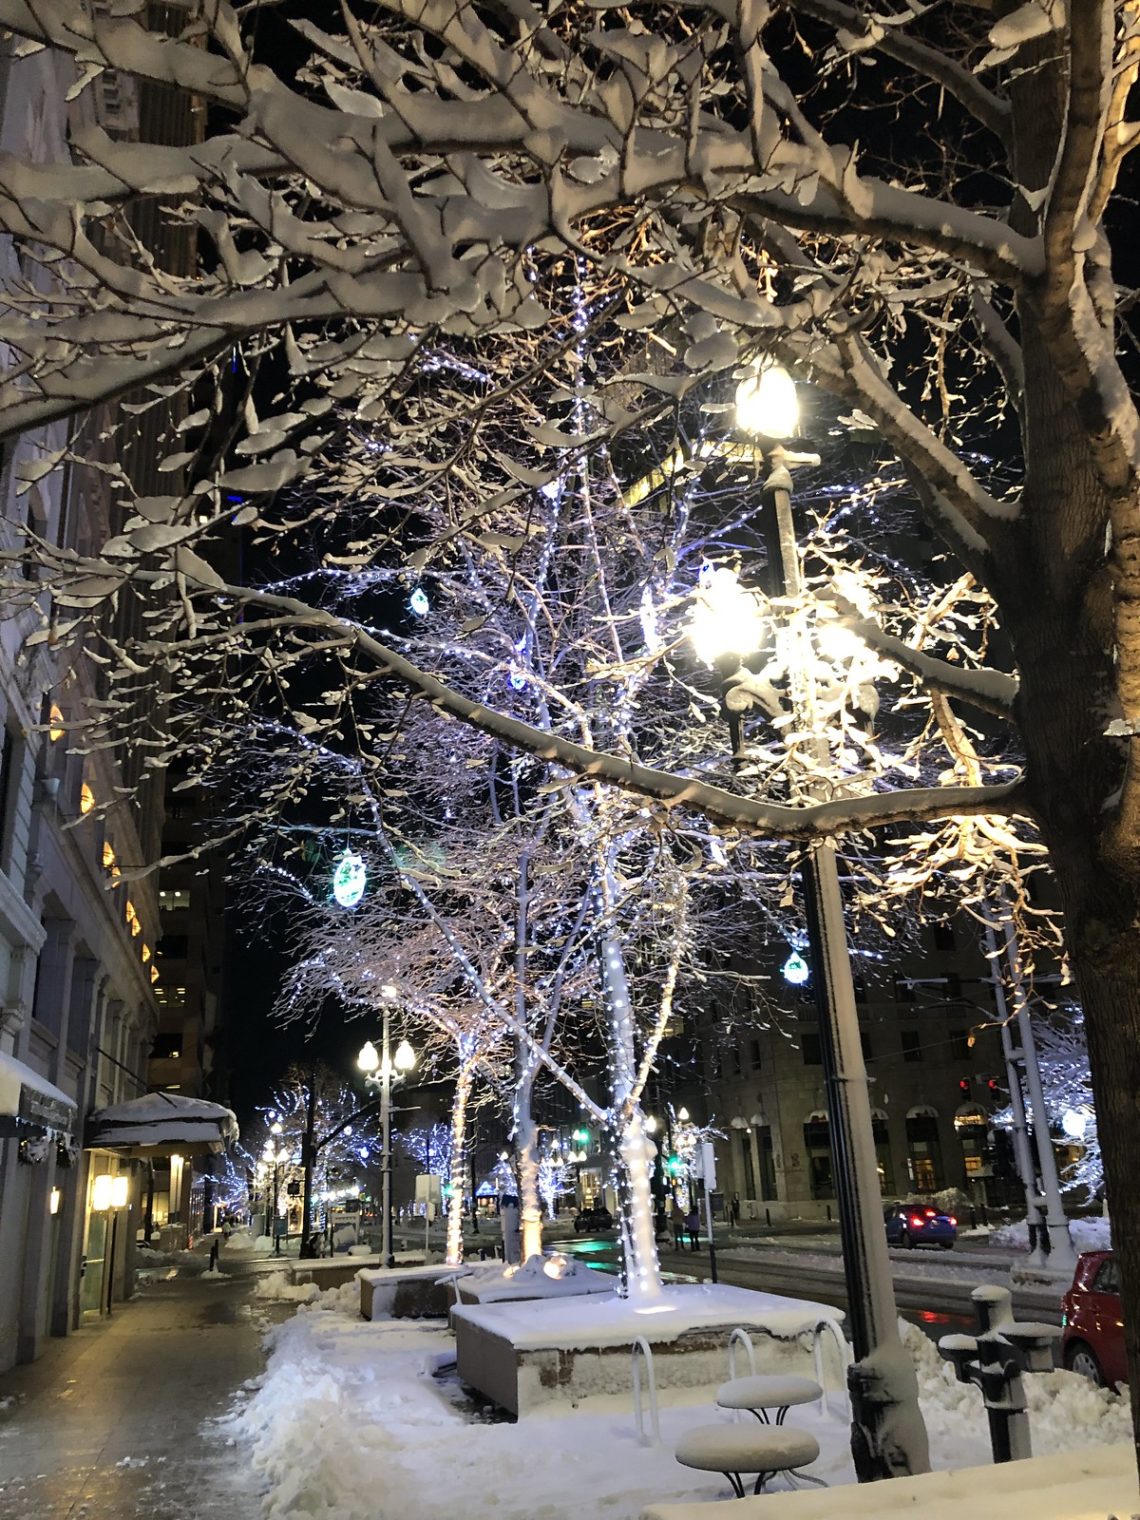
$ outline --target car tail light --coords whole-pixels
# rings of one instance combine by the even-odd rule
[[[956,1216],[948,1216],[950,1224],[956,1227],[958,1222]]]
[[[910,1218],[909,1222],[912,1227],[917,1229],[924,1228],[926,1221],[923,1216],[915,1215]]]
[[[932,1218],[936,1217],[937,1211],[932,1208],[926,1208],[924,1212],[925,1218]]]

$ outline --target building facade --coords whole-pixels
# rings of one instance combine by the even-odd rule
[[[964,916],[923,927],[920,942],[886,963],[876,957],[856,957],[855,991],[871,1101],[881,1188],[884,1200],[956,1189],[977,1207],[1001,1207],[1021,1199],[1008,1137],[990,1121],[1008,1102],[991,968],[980,949],[976,923]],[[772,1221],[836,1217],[835,1196],[817,1011],[806,950],[790,969],[801,982],[786,981],[783,970],[794,947],[771,945],[762,964],[772,990],[765,1009],[741,994],[731,1005],[701,1009],[665,1044],[661,1060],[662,1092],[675,1111],[686,1108],[694,1124],[714,1126],[718,1190],[726,1200],[739,1199],[741,1217]]]

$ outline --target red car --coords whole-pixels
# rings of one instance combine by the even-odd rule
[[[1112,1251],[1085,1252],[1078,1259],[1072,1285],[1062,1300],[1062,1345],[1064,1366],[1085,1376],[1101,1386],[1127,1382],[1127,1371],[1120,1292],[1119,1270]]]

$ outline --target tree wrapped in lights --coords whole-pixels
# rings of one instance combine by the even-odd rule
[[[259,1159],[268,1147],[285,1156],[280,1170],[283,1184],[296,1183],[304,1190],[304,1224],[311,1226],[311,1196],[321,1201],[346,1180],[365,1178],[383,1156],[377,1106],[361,1098],[333,1071],[319,1063],[310,1067],[298,1065],[291,1066],[265,1106],[259,1107],[257,1120],[246,1137],[251,1157]]]

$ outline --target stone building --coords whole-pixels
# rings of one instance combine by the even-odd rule
[[[958,1188],[977,1206],[1016,1202],[1017,1185],[1006,1135],[990,1126],[990,1116],[1007,1102],[991,970],[978,945],[976,924],[962,917],[923,928],[922,941],[887,962],[856,954],[856,996],[872,1106],[882,1192],[885,1199]],[[791,975],[809,974],[803,983],[785,980],[784,968],[795,948],[784,943],[768,946],[761,963],[771,989],[766,1009],[741,994],[730,1008],[702,1008],[665,1044],[661,1065],[663,1093],[699,1123],[712,1123],[723,1135],[716,1143],[718,1192],[740,1200],[742,1219],[835,1218],[835,1197],[817,1014],[805,950]]]

